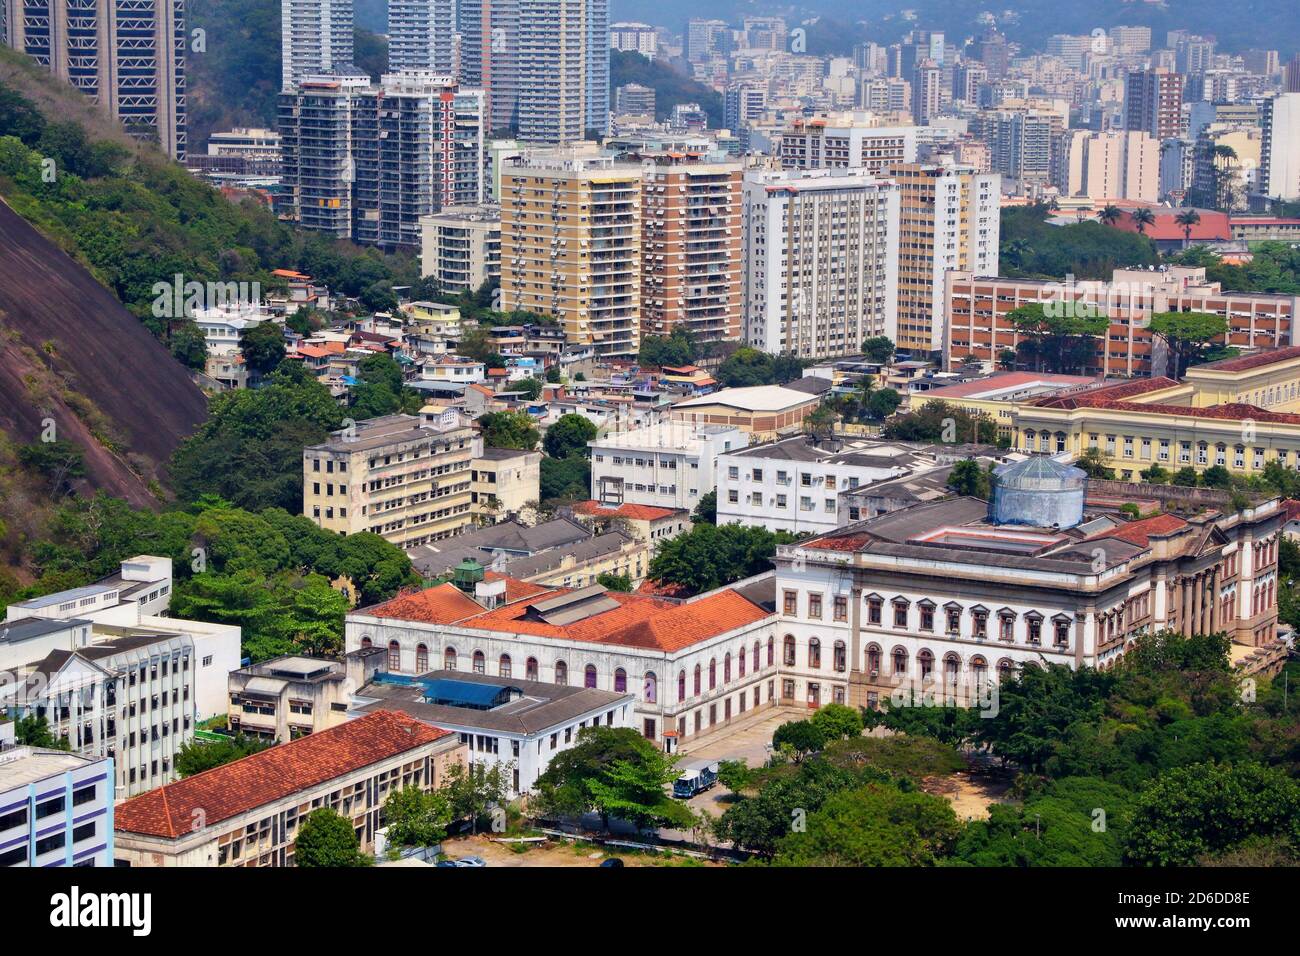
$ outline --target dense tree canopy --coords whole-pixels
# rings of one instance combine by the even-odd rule
[[[696,593],[706,592],[771,569],[771,563],[777,545],[792,542],[795,537],[787,532],[771,532],[765,528],[731,524],[719,526],[707,523],[693,525],[691,531],[662,542],[650,563],[649,576],[661,582],[681,585]]]

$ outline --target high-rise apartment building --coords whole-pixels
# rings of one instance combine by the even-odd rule
[[[354,33],[353,0],[281,0],[282,90],[289,90],[305,76],[350,72],[354,54]]]
[[[183,160],[186,155],[185,53],[188,43],[184,15],[184,0],[0,0],[0,12],[6,45],[25,54],[91,98],[136,137],[155,140],[168,155]]]
[[[1066,134],[1059,151],[1055,183],[1066,196],[1091,198],[1098,201],[1106,199],[1125,199],[1146,202],[1157,202],[1160,194],[1160,143],[1145,131],[1125,130],[1099,132],[1074,129]]]
[[[707,60],[712,53],[726,51],[730,33],[727,23],[723,20],[694,18],[688,22],[686,41],[686,57],[691,63]]]
[[[781,134],[777,155],[785,169],[861,168],[877,174],[895,163],[917,161],[917,132],[915,127],[896,127],[874,126],[865,114],[839,113],[805,118],[796,118]]]
[[[501,172],[501,309],[533,311],[558,318],[569,342],[592,345],[598,357],[632,355],[638,351],[640,339],[642,251],[641,246],[641,165],[616,164],[612,158],[561,151],[535,154]]]
[[[991,169],[1005,177],[1026,185],[1045,185],[1051,177],[1054,142],[1065,126],[1061,114],[1054,111],[1032,107],[1014,107],[1003,109],[981,111],[972,123],[973,132],[989,146]]]
[[[352,142],[361,95],[370,85],[370,77],[363,75],[304,76],[294,88],[281,93],[279,104],[279,129],[281,136],[282,187],[280,201],[283,212],[295,218],[301,228],[342,239],[351,238],[353,226],[353,189],[356,176],[356,166]]]
[[[653,117],[655,113],[655,92],[653,88],[635,83],[629,83],[615,89],[615,115],[648,115]]]
[[[944,100],[943,80],[944,72],[941,65],[930,60],[917,64],[913,71],[911,83],[911,111],[913,122],[919,125],[926,125],[942,108]]]
[[[476,204],[483,200],[484,94],[477,90],[460,90],[450,78],[425,70],[408,70],[385,75],[376,87],[366,76],[305,76],[295,89],[282,93],[280,115],[284,191],[284,203],[303,228],[386,247],[419,247],[421,240],[420,219],[448,205]]]
[[[346,534],[370,531],[405,549],[455,535],[472,524],[472,462],[481,454],[481,440],[469,423],[457,414],[448,419],[442,413],[420,417],[397,414],[364,421],[334,433],[329,441],[303,449],[303,513],[323,528]]]
[[[645,169],[642,186],[642,256],[641,321],[643,334],[665,335],[680,327],[692,333],[699,341],[738,340],[741,330],[742,245],[741,210],[742,169],[740,163],[710,163],[675,161],[664,156]]]
[[[500,253],[501,227],[500,208],[494,205],[444,206],[440,212],[422,218],[421,274],[437,280],[441,289],[447,292],[478,291],[488,280],[500,277]]]
[[[897,284],[898,280],[900,195],[898,186],[860,168],[746,172],[744,184],[745,264],[744,301],[744,341],[767,352],[812,357],[856,354],[865,338],[881,335],[897,340]]]
[[[1147,132],[1159,141],[1180,136],[1184,132],[1182,111],[1183,95],[1183,78],[1180,74],[1161,68],[1129,72],[1125,77],[1124,124],[1126,129]]]
[[[998,275],[1000,222],[1000,175],[978,173],[975,168],[946,164],[895,164],[889,174],[900,190],[900,206],[897,296],[897,346],[901,349],[931,353],[943,348],[943,315],[946,302],[945,273],[956,268],[980,275]]]
[[[652,60],[657,56],[658,36],[655,27],[647,23],[623,21],[611,24],[609,34],[609,42],[611,50],[626,52],[637,52]]]
[[[584,140],[590,132],[604,136],[609,130],[609,86],[608,0],[518,0],[519,19],[518,40],[518,139],[527,143],[562,144]]]
[[[390,70],[425,69],[446,75],[455,75],[457,68],[455,42],[455,29],[457,10],[457,0],[388,0],[388,38],[389,66]]]
[[[729,87],[724,94],[724,127],[736,132],[747,123],[762,119],[767,109],[768,91],[765,85],[749,84],[736,84]]]
[[[1272,198],[1292,200],[1300,197],[1300,92],[1288,92],[1263,100],[1261,123],[1263,133],[1259,180],[1259,193]]]

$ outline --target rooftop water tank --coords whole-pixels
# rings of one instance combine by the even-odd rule
[[[1070,528],[1079,524],[1083,519],[1086,473],[1080,469],[1045,456],[1039,456],[1000,466],[993,471],[990,518],[993,523],[1048,527]]]

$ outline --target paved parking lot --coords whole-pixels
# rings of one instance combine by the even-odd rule
[[[700,759],[715,760],[743,760],[751,767],[763,766],[769,757],[768,747],[775,729],[787,721],[799,719],[799,712],[791,708],[773,708],[754,715],[719,732],[717,738],[704,740],[696,747],[683,749],[683,762]],[[731,792],[720,784],[709,790],[687,801],[695,811],[702,811],[718,817],[730,806],[724,799]]]

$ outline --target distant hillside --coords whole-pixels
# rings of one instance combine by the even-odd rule
[[[656,95],[656,115],[661,119],[670,115],[674,106],[681,103],[697,103],[706,111],[711,129],[723,127],[723,106],[721,96],[712,89],[697,82],[662,60],[651,61],[638,53],[611,51],[611,90],[626,84],[635,83],[652,88]]]

